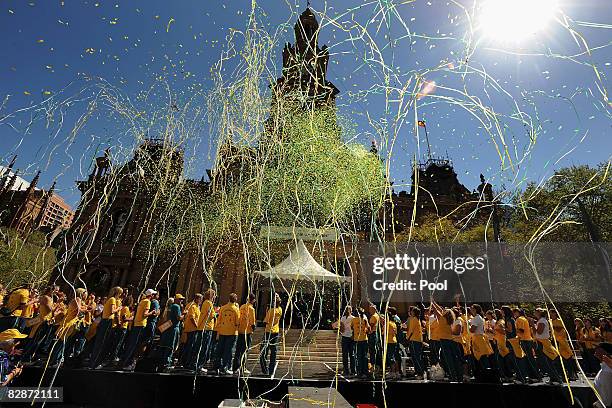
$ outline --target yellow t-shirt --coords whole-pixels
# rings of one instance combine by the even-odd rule
[[[437,330],[438,334],[440,340],[451,340],[454,338],[453,337],[451,329],[451,324],[448,323],[444,315],[439,318],[438,319],[438,326]]]
[[[439,341],[440,337],[438,328],[439,326],[439,322],[437,318],[432,319],[430,318],[427,323],[428,324],[429,334],[429,340],[435,341]]]
[[[413,316],[409,318],[407,328],[407,339],[412,341],[423,342],[423,337],[422,328],[420,320],[416,317]]]
[[[200,308],[197,303],[191,302],[187,308],[187,313],[184,320],[184,332],[187,333],[192,332],[197,330],[197,323],[199,320],[200,312]]]
[[[375,313],[369,318],[370,332],[370,333],[374,333],[378,332],[379,328],[379,322],[380,318],[378,314],[376,313]]]
[[[280,306],[273,309],[268,309],[264,321],[266,323],[265,332],[275,334],[279,333],[281,327],[279,326],[282,315],[282,309]]]
[[[204,300],[201,307],[200,312],[197,328],[198,331],[205,330],[213,330],[215,322],[215,314],[214,307],[213,303],[209,300]]]
[[[255,312],[255,308],[249,303],[245,303],[240,308],[240,321],[238,331],[239,334],[249,334],[253,332],[253,327],[256,323]]]
[[[25,304],[29,301],[29,290],[24,288],[18,289],[12,292],[9,296],[6,307],[13,312],[12,313],[11,316],[21,317],[23,311],[21,306]]]
[[[128,306],[123,306],[120,313],[121,325],[120,327],[123,329],[127,329],[129,324],[128,318],[129,319],[132,315],[132,314]]]
[[[218,321],[216,329],[219,335],[230,336],[237,335],[240,321],[240,312],[237,304],[233,303],[228,303],[220,308],[219,313]]]
[[[390,320],[387,320],[387,325],[386,323],[387,328],[386,337],[387,344],[393,344],[397,343],[397,327],[396,323]]]
[[[352,319],[351,324],[353,333],[353,337],[354,341],[367,341],[367,334],[369,326],[367,320],[361,317],[356,317]]]
[[[102,319],[114,319],[115,315],[114,316],[113,309],[116,307],[117,303],[117,299],[114,297],[109,297],[105,303],[102,314]]]
[[[600,341],[598,339],[600,334],[600,330],[597,328],[592,327],[589,329],[585,329],[585,347],[588,349],[595,349],[597,345],[598,345]]]
[[[529,322],[526,317],[522,316],[520,316],[516,321],[515,323],[517,331],[517,337],[522,341],[526,341],[533,340],[533,339]],[[522,333],[518,330],[521,329],[524,331]]]
[[[145,327],[147,324],[147,317],[145,317],[145,313],[149,311],[151,303],[150,299],[144,297],[138,304],[133,324],[134,327]]]

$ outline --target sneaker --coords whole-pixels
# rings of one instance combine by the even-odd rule
[[[203,374],[207,374],[208,372],[208,370],[206,368],[202,367],[199,370],[199,372]]]
[[[242,371],[242,372],[244,375],[248,375],[251,374],[251,371],[245,368]]]
[[[223,372],[224,375],[233,375],[233,371],[228,369],[225,369]]]

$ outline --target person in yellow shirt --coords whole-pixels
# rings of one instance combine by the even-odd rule
[[[431,307],[439,322],[438,328],[438,332],[440,340],[440,345],[441,363],[449,377],[450,381],[457,382],[462,381],[463,374],[460,348],[454,340],[455,337],[461,335],[461,325],[456,323],[458,320],[454,314],[453,310],[439,306],[436,302],[432,300]]]
[[[114,331],[114,337],[111,352],[110,360],[116,362],[120,361],[119,357],[120,353],[124,347],[125,340],[127,335],[129,324],[134,318],[132,311],[134,300],[132,296],[128,295],[124,303],[122,302],[121,310],[117,313],[118,317],[117,325]]]
[[[553,344],[557,349],[563,360],[563,367],[567,372],[568,379],[573,380],[577,380],[577,372],[578,372],[574,355],[565,326],[555,309],[550,309],[549,314],[552,328]]]
[[[260,355],[260,364],[263,375],[269,375],[273,377],[276,367],[277,348],[280,329],[280,323],[283,311],[281,304],[281,299],[279,293],[274,293],[270,306],[267,311],[264,322],[266,324],[264,338]],[[270,360],[268,365],[267,357],[269,351],[270,355]]]
[[[542,378],[535,358],[535,343],[532,334],[532,328],[524,309],[514,308],[513,311],[518,339],[521,347],[525,354],[526,355],[528,375],[530,379],[534,379],[539,382]]]
[[[147,326],[149,317],[156,314],[158,312],[151,308],[151,298],[156,295],[158,292],[152,289],[147,289],[142,295],[135,312],[132,327],[129,331],[126,342],[121,364],[126,370],[134,370],[134,357],[138,348],[145,341],[145,335],[144,331]]]
[[[198,370],[204,374],[208,371],[202,366],[209,360],[211,352],[211,344],[213,335],[215,314],[214,304],[216,293],[213,289],[208,289],[204,294],[204,299],[201,306],[195,337],[192,356],[188,368],[192,370]]]
[[[471,318],[468,322],[469,332],[471,335],[468,341],[471,341],[471,351],[475,360],[479,364],[478,369],[487,369],[491,367],[491,362],[489,356],[493,355],[493,350],[485,332],[485,327],[486,323],[482,307],[478,304],[473,304],[470,308]]]
[[[600,366],[599,362],[595,356],[594,352],[597,346],[601,341],[601,337],[600,330],[594,326],[591,318],[584,318],[584,325],[583,337],[584,343],[584,353],[585,371],[590,375],[594,376],[597,372]]]
[[[431,365],[435,365],[439,363],[440,351],[440,339],[438,331],[439,322],[435,314],[430,308],[428,308],[425,315],[426,329],[427,337],[429,348],[429,362]]]
[[[354,314],[354,318],[351,322],[352,330],[356,348],[356,366],[358,378],[367,378],[369,374],[368,363],[368,337],[369,325],[367,317],[363,308],[358,308]]]
[[[197,331],[197,326],[199,319],[201,305],[203,301],[203,295],[197,292],[190,303],[186,307],[186,315],[184,321],[183,333],[187,336],[186,341],[181,356],[180,365],[186,368],[192,359],[193,348]]]
[[[370,362],[375,370],[382,369],[382,363],[381,333],[380,324],[380,316],[375,305],[370,303],[369,308],[369,324],[370,326],[368,334],[368,343]]]
[[[50,320],[53,318],[53,300],[52,296],[54,289],[51,285],[44,289],[38,299],[39,308],[38,315],[35,319],[39,321],[32,325],[29,333],[27,342],[22,355],[22,361],[26,362],[31,361],[49,332],[51,328]]]
[[[219,374],[232,374],[231,368],[232,366],[233,352],[238,335],[238,331],[240,323],[240,313],[237,301],[238,299],[235,293],[229,294],[229,301],[219,309],[217,325],[218,339],[215,358],[215,366]]]
[[[120,287],[113,287],[110,291],[102,312],[101,320],[97,328],[94,340],[94,344],[90,359],[90,368],[97,368],[104,358],[107,353],[110,340],[110,334],[112,323],[116,313],[120,311],[119,301],[123,294],[123,289]]]
[[[422,323],[420,317],[420,309],[414,306],[410,308],[408,321],[406,323],[407,330],[406,337],[414,366],[415,375],[422,378],[424,374],[424,367],[422,358],[423,342],[423,336]]]
[[[22,285],[10,293],[3,308],[4,317],[0,321],[0,330],[4,330],[12,328],[17,328],[20,332],[24,331],[25,323],[24,316],[30,301],[30,289],[29,285]]]
[[[240,307],[240,320],[237,339],[235,356],[233,362],[233,370],[236,371],[242,367],[242,373],[247,375],[251,373],[246,367],[246,351],[251,347],[252,335],[256,326],[255,306],[256,296],[250,292],[247,302]]]
[[[397,350],[398,346],[397,340],[398,330],[399,330],[395,321],[395,317],[397,314],[395,307],[388,307],[386,316],[385,317],[385,334],[384,339],[386,343],[386,364],[390,369],[390,378],[396,378],[399,374],[399,363],[397,360],[398,354]]]
[[[76,326],[80,320],[79,316],[86,308],[85,301],[87,297],[87,291],[83,288],[78,288],[75,292],[75,298],[69,303],[64,316],[59,326],[55,336],[56,340],[52,347],[51,354],[49,360],[49,366],[54,367],[61,363],[66,350],[71,350],[73,344],[72,340],[76,331]]]

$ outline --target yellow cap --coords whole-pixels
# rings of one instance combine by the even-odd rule
[[[181,299],[185,299],[183,295],[177,293],[174,297],[175,300]]]
[[[27,334],[23,334],[18,331],[20,330],[14,329],[8,329],[0,333],[0,341],[4,341],[12,339],[18,339],[27,337]]]

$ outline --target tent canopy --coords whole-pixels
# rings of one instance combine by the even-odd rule
[[[301,238],[294,249],[290,252],[289,256],[276,266],[264,271],[256,271],[255,273],[270,279],[303,280],[315,282],[334,281],[342,283],[350,281],[350,277],[341,276],[327,270],[320,265],[312,256]]]

